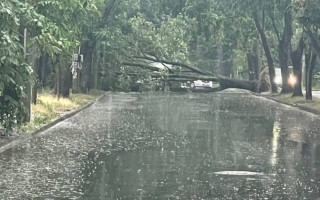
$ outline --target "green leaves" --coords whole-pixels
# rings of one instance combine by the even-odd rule
[[[35,15],[33,11],[28,9],[28,3],[15,0],[4,0],[0,2],[0,76],[0,125],[10,129],[21,122],[26,110],[23,105],[23,100],[25,96],[23,89],[26,84],[27,83],[32,81],[32,69],[29,65],[25,64],[24,54],[20,38],[22,36],[20,23],[30,19]]]

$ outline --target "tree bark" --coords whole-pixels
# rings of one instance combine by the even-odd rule
[[[302,89],[302,85],[301,87],[302,81],[302,62],[304,43],[303,39],[301,36],[297,49],[291,53],[291,57],[293,68],[294,75],[296,79],[297,82],[296,83],[294,86],[293,91],[293,95],[291,96],[303,96]]]
[[[273,93],[277,93],[277,87],[274,81],[275,77],[275,72],[273,60],[268,43],[267,44],[267,39],[265,33],[260,24],[259,21],[257,12],[255,12],[253,13],[253,17],[255,24],[255,25],[259,33],[262,43],[265,53],[267,60],[269,70],[271,86],[272,90]]]

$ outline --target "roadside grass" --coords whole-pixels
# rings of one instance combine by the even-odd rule
[[[274,99],[284,103],[295,105],[303,106],[304,107],[319,110],[320,112],[320,99],[315,97],[312,98],[312,100],[307,100],[306,101],[305,96],[301,97],[292,97],[292,94],[277,94],[275,95],[271,95],[271,98],[275,98]]]
[[[31,121],[22,127],[22,131],[32,131],[44,125],[49,123],[57,118],[75,110],[79,109],[83,107],[89,103],[93,102],[97,99],[104,93],[103,91],[95,90],[90,91],[88,94],[71,94],[69,98],[58,98],[54,95],[48,91],[44,90],[43,92],[38,94],[37,100],[37,104],[31,106]]]

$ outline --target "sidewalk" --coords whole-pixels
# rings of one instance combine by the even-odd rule
[[[313,91],[313,97],[311,101],[305,99],[305,96],[301,97],[292,97],[292,94],[279,94],[265,93],[261,93],[260,96],[264,97],[271,100],[287,105],[295,107],[305,111],[310,112],[317,115],[320,115],[320,91]]]
[[[75,115],[85,109],[89,107],[103,97],[106,93],[107,92],[104,92],[91,101],[80,107],[81,108],[71,110],[67,112],[63,112],[59,113],[59,117],[56,118],[38,128],[34,129],[30,131],[23,131],[19,130],[19,133],[15,132],[13,132],[8,135],[4,136],[0,136],[0,153],[1,153],[11,148],[16,145],[29,139],[43,131],[46,130],[60,122],[61,122]]]

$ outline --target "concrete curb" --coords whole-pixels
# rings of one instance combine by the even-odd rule
[[[7,143],[0,146],[0,153],[2,153],[11,148],[34,137],[38,135],[40,133],[46,130],[67,119],[72,117],[82,111],[88,108],[101,99],[107,94],[105,93],[100,96],[94,101],[90,103],[89,103],[83,107],[82,107],[77,110],[72,111],[72,112],[62,116],[45,125],[38,129],[32,132],[21,135],[16,138],[15,138]]]

